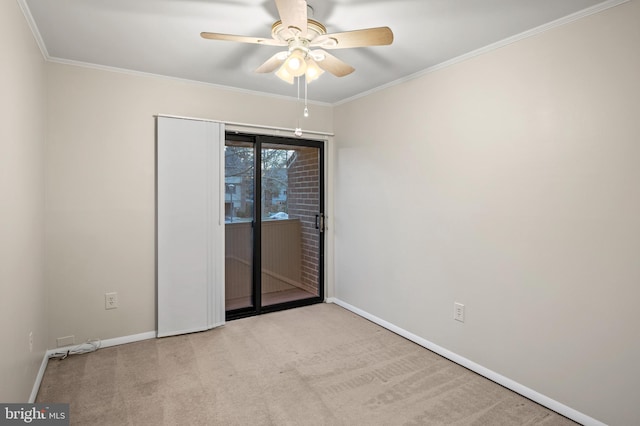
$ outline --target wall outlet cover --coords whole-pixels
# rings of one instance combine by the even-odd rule
[[[108,293],[105,293],[105,308],[106,310],[119,308],[118,307],[118,297],[117,292],[112,292]]]
[[[457,302],[454,302],[454,314],[453,319],[462,322],[466,321],[465,320],[465,305]]]

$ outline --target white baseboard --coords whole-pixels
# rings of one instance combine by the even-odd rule
[[[585,426],[605,426],[607,425],[595,419],[565,405],[542,394],[480,365],[427,340],[345,302],[335,297],[325,299],[327,303],[334,303],[397,334],[401,336],[481,375],[529,399]]]
[[[36,399],[45,371],[47,366],[49,357],[46,352],[41,363],[40,368],[36,377],[32,391],[28,401],[30,403],[34,403]]]
[[[51,356],[54,354],[71,350],[79,345],[73,345],[54,349],[50,349],[45,352],[43,359],[30,396],[28,402],[30,403],[34,403],[36,399],[48,362]],[[150,331],[148,332],[115,338],[103,340],[100,341],[100,348],[104,348],[114,346],[145,340],[151,339],[156,337],[156,331]]]
[[[109,347],[114,346],[146,340],[152,339],[156,337],[156,330],[152,331],[126,336],[104,340],[101,341],[101,348]]]

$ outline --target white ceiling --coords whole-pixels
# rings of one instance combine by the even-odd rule
[[[290,97],[297,97],[297,89],[271,74],[257,74],[252,71],[282,48],[202,39],[199,34],[203,31],[263,37],[270,37],[271,26],[278,18],[274,0],[19,0],[31,16],[47,58],[55,61],[76,62],[143,72]],[[320,79],[309,85],[308,99],[333,104],[422,71],[457,57],[587,9],[596,10],[616,1],[586,0],[308,0],[314,10],[313,19],[322,22],[330,33],[388,25],[394,32],[394,43],[388,46],[336,50],[331,53],[356,68],[354,73],[342,78],[325,73]]]

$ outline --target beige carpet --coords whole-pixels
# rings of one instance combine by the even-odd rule
[[[320,304],[229,322],[224,326],[210,331],[175,337],[151,340],[98,350],[94,353],[50,361],[36,402],[70,402],[71,424],[84,425],[465,425],[576,425],[569,420],[335,305]]]

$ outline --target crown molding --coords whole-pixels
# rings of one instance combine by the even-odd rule
[[[31,31],[44,59],[48,62],[74,66],[135,76],[155,78],[205,86],[218,89],[257,96],[266,97],[289,101],[298,101],[297,97],[279,95],[258,91],[205,82],[138,71],[72,60],[54,57],[51,56],[48,51],[29,8],[25,0],[16,0],[21,9]],[[310,99],[306,102],[311,105],[331,107],[332,103],[316,101]]]
[[[616,6],[626,3],[631,0],[609,0],[566,16],[518,34],[488,45],[420,71],[358,94],[333,103],[332,106],[338,106],[367,96],[394,86],[396,86],[421,77],[431,73],[493,51],[522,40],[548,31],[558,27],[566,25],[575,21],[601,12]]]
[[[280,95],[264,92],[240,88],[218,84],[176,77],[133,70],[103,65],[54,57],[46,58],[48,62],[85,68],[134,76],[160,79],[190,84],[199,85],[212,88],[257,96],[273,98],[283,100],[299,102],[299,99],[295,97]],[[311,105],[324,106],[332,107],[332,104],[327,102],[315,101],[309,99],[307,103]]]
[[[50,56],[49,55],[45,44],[38,29],[34,19],[27,4],[26,5],[26,0],[16,0],[26,20],[29,27],[40,50],[45,60],[49,60]]]
[[[631,0],[608,0],[601,3],[550,22],[467,53],[412,74],[355,95],[332,103],[308,100],[309,104],[334,107],[362,98],[385,89],[405,83],[442,69],[493,51],[527,38],[531,37],[620,5],[628,2]],[[25,0],[16,0],[20,7],[31,30],[35,40],[45,60],[50,62],[138,76],[143,76],[203,85],[209,87],[257,96],[268,97],[283,100],[297,100],[297,98],[211,83],[125,69],[59,58],[51,57],[42,38],[27,4]]]

